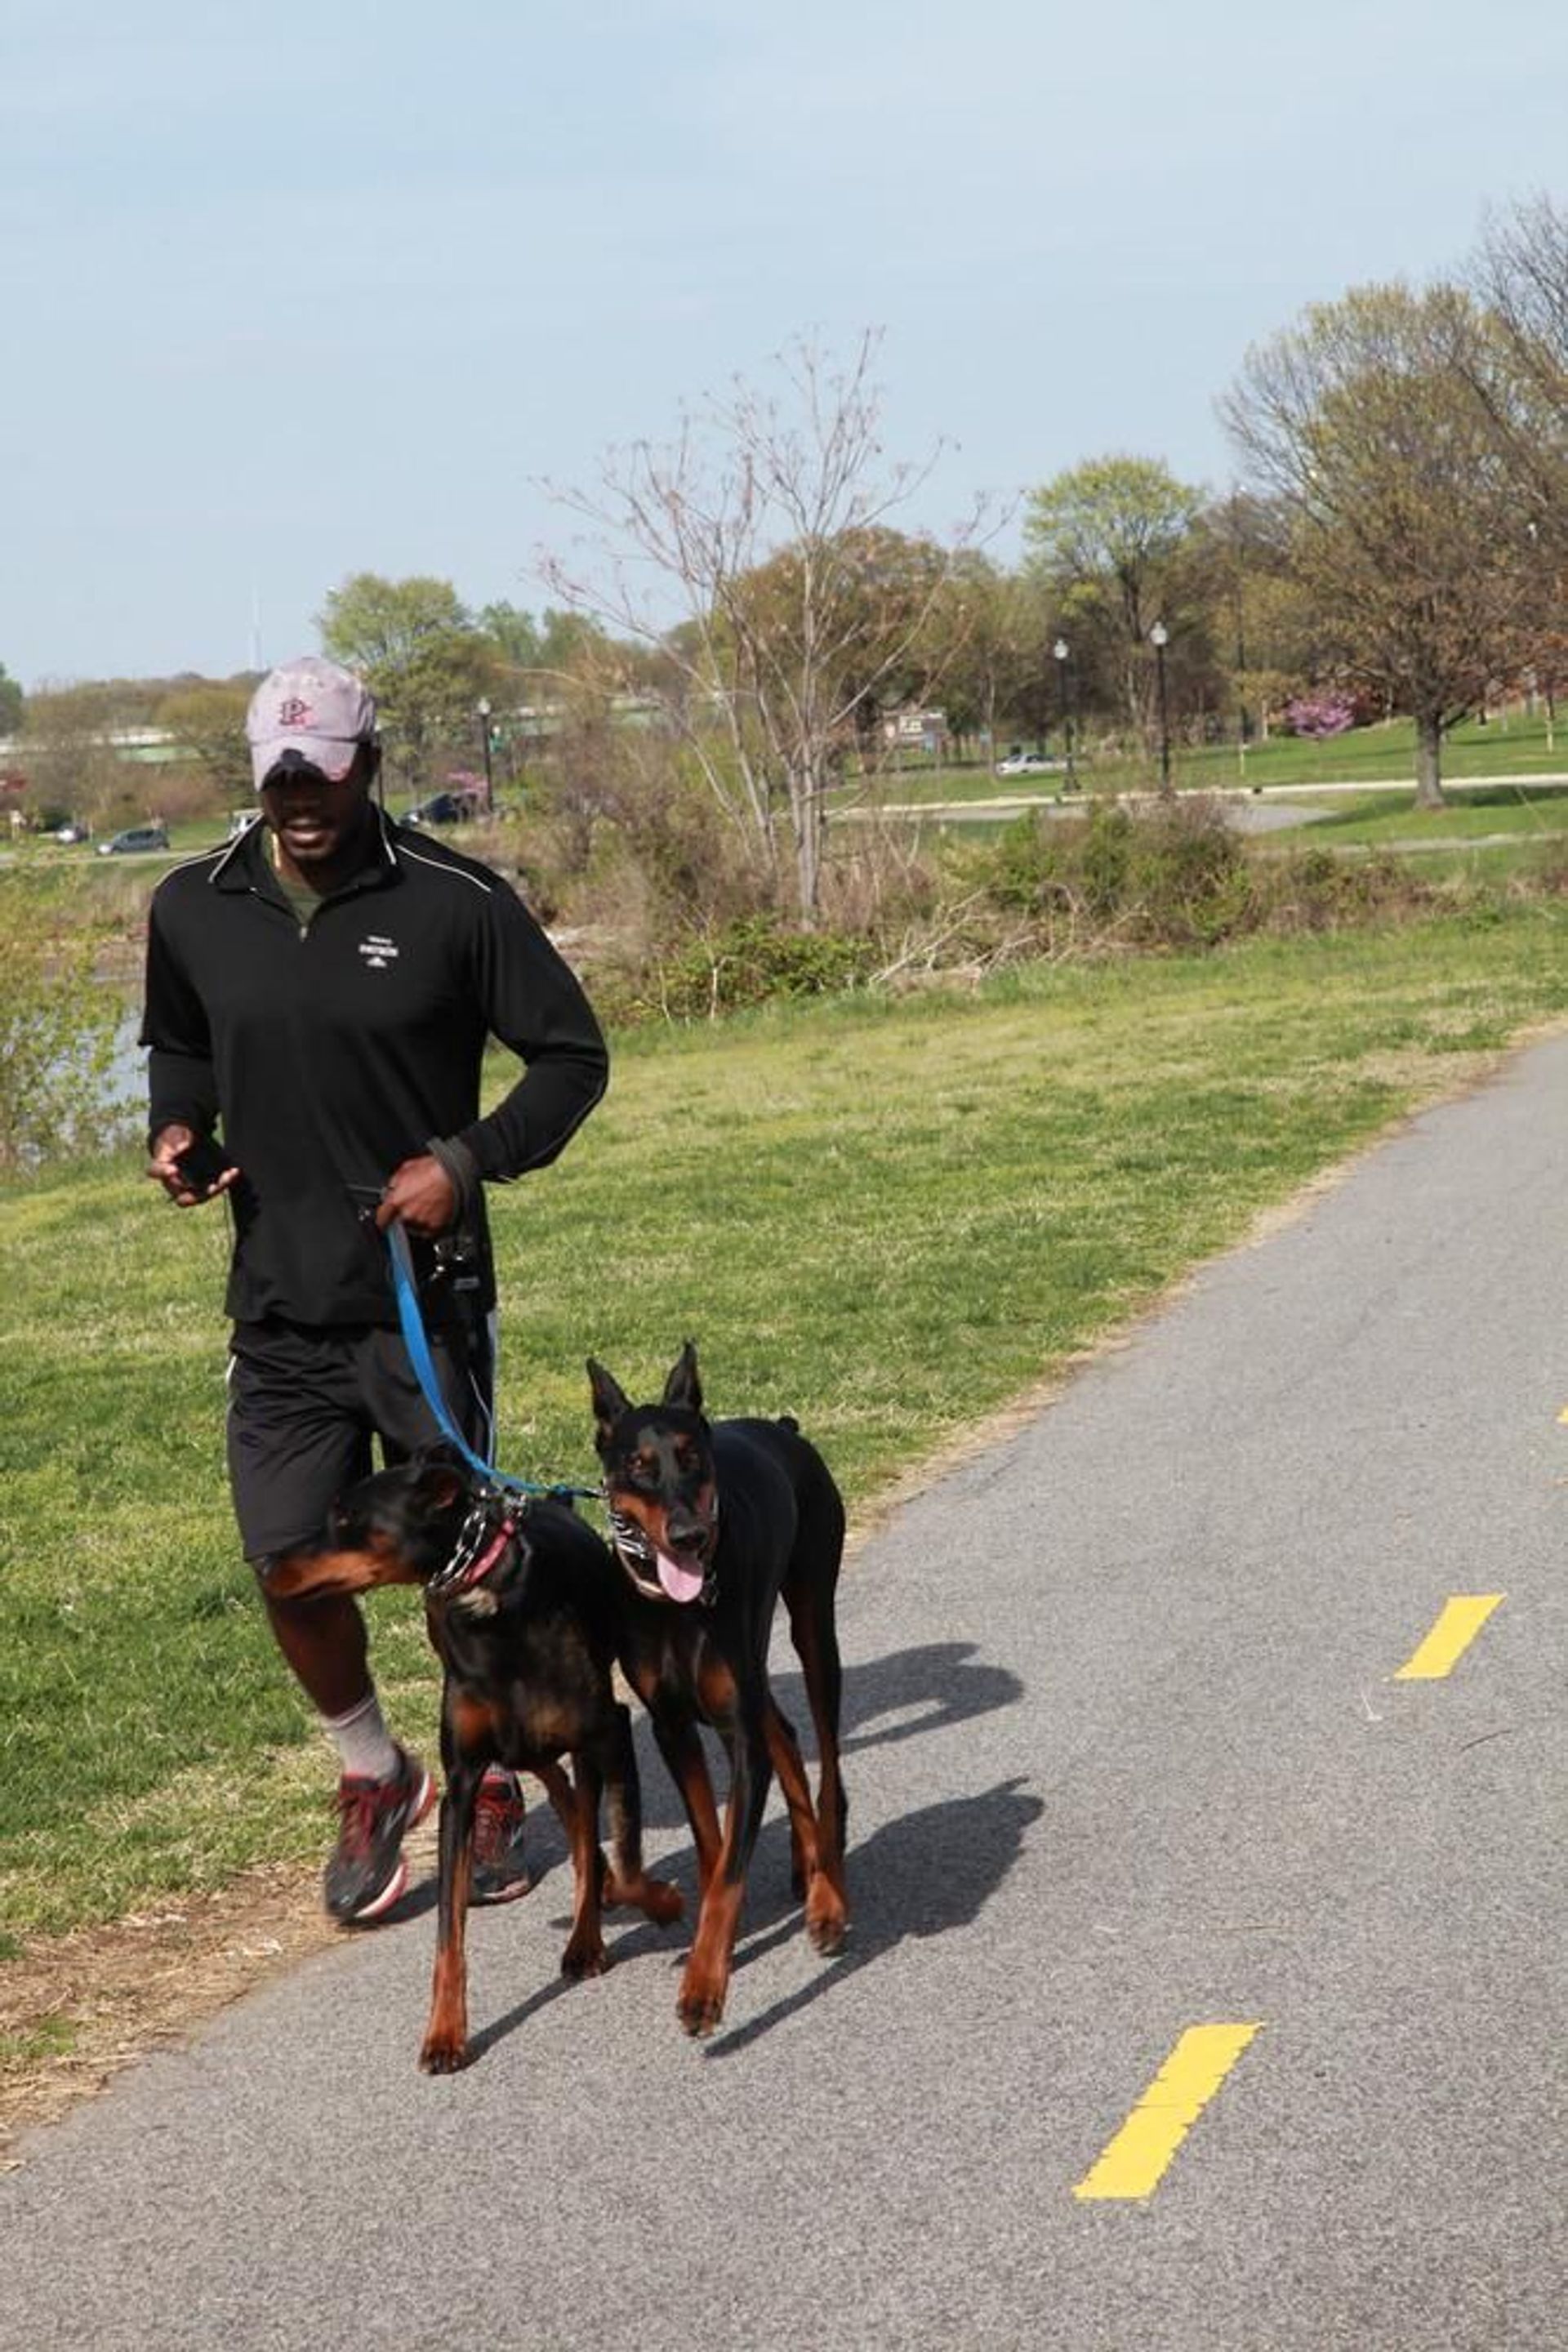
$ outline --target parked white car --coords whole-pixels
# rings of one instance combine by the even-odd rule
[[[1058,772],[1065,763],[1035,752],[1017,752],[1010,755],[998,763],[996,773],[1005,777]]]

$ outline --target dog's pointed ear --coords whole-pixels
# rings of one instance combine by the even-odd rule
[[[612,1376],[597,1360],[590,1357],[587,1361],[597,1439],[600,1444],[606,1442],[616,1421],[631,1409],[629,1401]]]
[[[469,1470],[459,1448],[447,1437],[439,1437],[419,1446],[411,1459],[416,1491],[424,1506],[434,1510],[448,1507],[467,1490]]]
[[[427,1508],[439,1511],[450,1508],[468,1493],[468,1476],[466,1468],[453,1447],[444,1444],[419,1457],[416,1488],[421,1503]]]
[[[680,1358],[671,1370],[666,1381],[663,1402],[666,1406],[685,1410],[700,1414],[702,1410],[702,1394],[698,1369],[695,1343],[689,1339],[685,1343]]]

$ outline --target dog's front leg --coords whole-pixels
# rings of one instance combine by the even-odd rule
[[[418,2063],[421,2069],[437,2074],[462,2069],[468,2059],[466,1947],[466,1918],[469,1899],[476,1800],[483,1765],[455,1761],[448,1768],[439,1814],[437,1938],[429,2017]]]
[[[685,2032],[697,2037],[713,2032],[722,2017],[745,1889],[746,1875],[758,1834],[771,1780],[771,1769],[765,1731],[767,1694],[762,1689],[738,1704],[727,1733],[731,1758],[731,1788],[718,1865],[705,1884],[693,1948],[685,1969],[677,2011]]]
[[[601,1974],[608,1963],[601,1929],[601,1859],[598,1844],[598,1825],[603,1772],[598,1759],[584,1748],[574,1755],[573,1777],[574,1802],[569,1825],[574,1877],[574,1925],[561,1961],[562,1973],[574,1980]]]
[[[689,1715],[673,1715],[659,1707],[652,1716],[656,1741],[683,1802],[697,1853],[700,1895],[705,1893],[717,1867],[722,1841],[713,1789],[697,1726]]]
[[[657,1924],[668,1924],[679,1916],[685,1906],[679,1890],[670,1883],[647,1875],[642,1855],[640,1781],[627,1707],[616,1703],[605,1741],[605,1781],[614,1867],[604,1878],[601,1901],[607,1906],[636,1906]]]

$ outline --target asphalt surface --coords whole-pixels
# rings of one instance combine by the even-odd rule
[[[1536,1045],[1479,1092],[1417,1120],[1261,1242],[1214,1265],[1026,1426],[904,1510],[855,1560],[843,1587],[854,1937],[837,1963],[811,1954],[787,1896],[787,1841],[776,1796],[763,1832],[726,2030],[693,2045],[672,2016],[681,1937],[617,1924],[612,1972],[580,1989],[556,1979],[568,1876],[560,1858],[528,1901],[472,1923],[474,2066],[440,2082],[415,2071],[434,1930],[427,1913],[335,1948],[27,2139],[0,2192],[0,2346],[10,2348],[356,2347],[1028,2347],[1198,2352],[1561,2347],[1568,2337],[1564,2178],[1564,1513],[1568,1344],[1563,1323],[1568,1037]],[[1149,2187],[1102,2200],[1074,2195],[1192,2026],[1258,2028]],[[1456,1594],[1506,1595],[1442,1679],[1394,1680]],[[690,1845],[645,1740],[651,1849],[690,1884]]]

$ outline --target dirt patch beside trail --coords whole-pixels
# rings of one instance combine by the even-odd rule
[[[29,2127],[58,2121],[77,2102],[103,2089],[119,2072],[153,2050],[184,2042],[232,2001],[342,1937],[321,1907],[320,1867],[288,1864],[250,1871],[216,1893],[171,1899],[159,1910],[29,1943],[19,1958],[0,1967],[0,2170],[18,2165],[17,2135]],[[434,1867],[434,1817],[407,1841],[416,1877]]]

